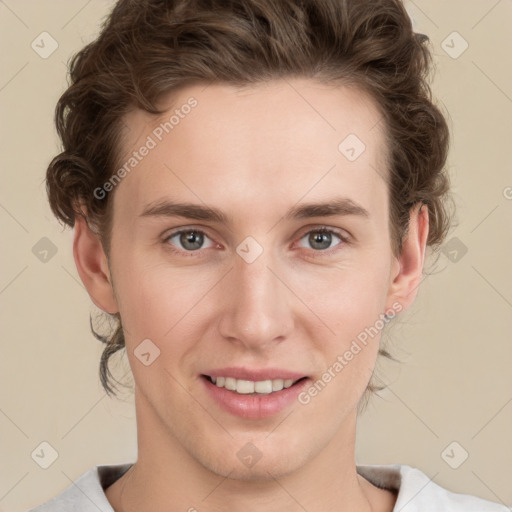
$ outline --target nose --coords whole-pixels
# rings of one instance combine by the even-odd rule
[[[286,286],[286,278],[279,266],[272,256],[270,251],[264,251],[255,261],[248,263],[241,257],[235,254],[233,267],[224,281],[222,289],[223,298],[220,302],[222,306],[221,318],[218,325],[221,336],[233,343],[238,343],[255,352],[264,352],[273,344],[281,342],[290,336],[294,326],[294,310],[297,306],[293,300],[293,295]]]

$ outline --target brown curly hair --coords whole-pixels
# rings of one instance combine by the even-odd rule
[[[395,256],[400,253],[411,210],[418,202],[427,206],[430,222],[427,245],[434,248],[442,243],[450,227],[450,216],[446,207],[450,182],[444,169],[449,145],[449,130],[443,114],[433,102],[429,82],[432,61],[428,36],[414,32],[408,14],[400,0],[208,0],[119,0],[102,25],[100,35],[73,56],[69,64],[70,84],[56,105],[55,122],[64,150],[49,163],[46,177],[47,191],[52,210],[60,221],[72,227],[77,215],[85,215],[90,226],[95,228],[108,258],[112,211],[112,198],[99,199],[93,192],[110,178],[118,166],[124,115],[136,107],[156,115],[164,113],[157,108],[159,97],[187,84],[222,82],[243,86],[294,76],[354,86],[370,94],[380,106],[388,147],[391,246]],[[108,365],[110,356],[125,346],[120,316],[116,314],[114,332],[107,336],[99,335],[90,325],[95,336],[106,344],[100,363],[100,379],[107,394],[115,393],[109,383],[111,375]],[[391,357],[382,347],[379,354]],[[382,389],[370,384],[368,390]]]

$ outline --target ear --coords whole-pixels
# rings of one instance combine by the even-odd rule
[[[73,254],[78,273],[90,296],[94,304],[104,311],[112,314],[118,312],[118,308],[114,293],[110,272],[105,254],[98,235],[91,230],[84,217],[80,215],[76,218],[74,226],[74,231]]]
[[[387,307],[391,307],[394,302],[399,302],[404,310],[408,308],[413,302],[417,294],[418,286],[421,281],[425,256],[426,244],[429,228],[428,206],[420,203],[411,210],[408,231],[403,241],[401,254],[394,262],[398,270],[391,283],[388,292]]]

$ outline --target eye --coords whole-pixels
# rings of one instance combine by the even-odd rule
[[[172,251],[190,254],[200,250],[218,246],[214,241],[210,239],[206,233],[200,229],[188,228],[174,232],[165,237],[163,241],[167,244]],[[339,245],[349,243],[349,238],[336,231],[325,227],[321,227],[310,231],[300,238],[299,247],[311,248],[316,252],[320,252],[331,253],[330,249],[335,249]]]
[[[182,230],[172,233],[165,238],[164,242],[177,246],[182,251],[190,252],[214,246],[214,242],[202,231],[197,229],[185,229],[187,230]],[[204,247],[205,240],[209,240],[209,244]]]
[[[299,246],[303,247],[312,248],[316,251],[325,251],[338,245],[342,242],[348,242],[347,238],[332,229],[324,228],[319,228],[310,231],[300,239]],[[303,240],[307,245],[302,245]],[[333,245],[337,238],[338,242]]]

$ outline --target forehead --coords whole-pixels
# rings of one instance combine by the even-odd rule
[[[134,158],[134,151],[139,153],[137,160],[117,188],[116,195],[122,196],[132,212],[141,210],[150,202],[165,196],[190,201],[223,204],[249,209],[254,213],[269,213],[268,204],[296,203],[303,197],[313,200],[333,191],[340,195],[354,195],[370,209],[372,203],[385,202],[386,151],[383,122],[378,106],[370,96],[357,89],[323,84],[307,79],[290,79],[243,87],[219,83],[207,85],[199,84],[185,87],[161,99],[160,105],[167,110],[158,117],[137,109],[125,116],[126,129],[121,147],[120,168]],[[141,158],[139,150],[145,146],[149,148]]]

